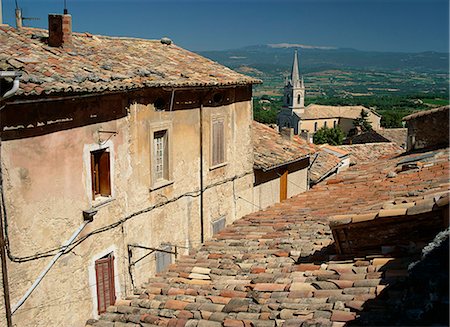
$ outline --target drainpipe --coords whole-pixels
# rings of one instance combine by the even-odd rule
[[[12,309],[12,315],[18,310],[39,284],[47,273],[61,256],[64,254],[67,249],[84,228],[90,221],[86,220],[74,233],[68,241],[63,245],[61,249],[53,258],[46,267],[41,273],[26,293]]]
[[[201,227],[200,225],[201,237],[201,243],[204,243],[204,218],[203,197],[203,98],[202,100],[199,108],[200,130],[200,200],[199,198],[200,204],[200,221]]]
[[[10,77],[14,77],[13,86],[13,87],[2,96],[1,100],[3,100],[14,95],[17,91],[19,88],[19,80],[22,74],[22,73],[14,71],[0,71],[0,79],[3,78]]]
[[[8,327],[12,327],[12,316],[10,299],[9,288],[7,265],[6,258],[6,250],[5,252],[6,245],[4,233],[4,226],[3,221],[5,218],[3,215],[4,198],[3,193],[3,179],[1,167],[1,130],[0,132],[0,195],[1,193],[0,202],[0,251],[2,274],[3,295],[4,297],[5,309],[7,324]],[[16,93],[19,87],[19,79],[22,73],[11,71],[0,71],[0,79],[7,77],[14,77],[13,87],[0,97],[0,101],[12,96]],[[1,20],[1,0],[0,1],[0,24],[2,23]],[[0,106],[0,110],[4,107]]]

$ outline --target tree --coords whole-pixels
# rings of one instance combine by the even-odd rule
[[[349,131],[348,136],[350,137],[359,134],[360,132],[364,133],[369,131],[372,130],[372,126],[368,119],[369,114],[366,110],[362,109],[360,115],[360,116],[355,119],[354,118],[353,125],[354,127]]]
[[[325,126],[321,128],[314,134],[313,138],[313,142],[316,144],[323,144],[327,143],[331,145],[341,145],[343,141],[344,137],[344,133],[343,132],[340,128],[339,126],[333,128],[329,128]]]

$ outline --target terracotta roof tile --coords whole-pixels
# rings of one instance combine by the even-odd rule
[[[102,36],[85,33],[72,33],[73,44],[70,48],[50,47],[47,43],[48,34],[47,30],[32,28],[15,29],[5,25],[0,27],[0,66],[5,70],[14,70],[23,72],[18,96],[73,92],[78,93],[131,90],[147,87],[217,86],[255,84],[261,81],[241,74],[192,52],[185,50],[174,44],[168,45],[156,40]]]
[[[399,307],[392,302],[402,303],[406,289],[395,289],[398,284],[410,275],[409,264],[418,259],[415,253],[392,256],[380,253],[359,254],[355,256],[345,256],[336,254],[329,222],[330,216],[341,215],[355,219],[363,215],[370,221],[381,220],[372,213],[380,211],[386,203],[419,203],[433,200],[435,204],[448,202],[449,170],[448,160],[449,150],[431,152],[426,166],[402,172],[391,178],[386,177],[403,159],[421,158],[416,155],[380,159],[358,164],[339,174],[340,183],[330,184],[320,183],[314,188],[267,209],[247,215],[228,226],[211,240],[205,243],[197,253],[181,258],[158,277],[151,278],[138,292],[143,301],[158,302],[151,310],[132,299],[129,306],[118,306],[101,316],[99,321],[89,320],[90,325],[97,326],[113,321],[134,322],[139,312],[139,323],[150,323],[154,325],[183,324],[187,323],[191,326],[252,326],[298,326],[302,324],[328,326],[360,319],[367,324],[380,325],[385,324],[395,318]],[[189,279],[180,277],[181,270],[206,274],[206,266],[210,269],[210,284],[191,284]],[[171,288],[190,290],[193,294],[188,305],[176,292],[169,294]],[[158,295],[151,294],[154,288],[158,289]]]
[[[312,144],[310,144],[296,135],[290,140],[280,134],[274,129],[268,126],[255,121],[253,121],[252,130],[252,136],[254,155],[254,165],[255,169],[261,169],[266,170],[304,158],[316,151],[316,147]]]
[[[446,106],[444,106],[432,109],[431,110],[421,111],[407,116],[402,119],[404,121],[406,121],[420,117],[429,115],[442,111],[446,111],[450,110],[450,106],[448,105]]]
[[[339,117],[353,119],[358,118],[360,115],[362,110],[373,113],[375,115],[380,116],[376,112],[370,109],[363,106],[330,106],[326,105],[310,104],[305,109],[303,113],[299,114],[301,118],[306,120],[310,119],[331,118],[337,118]]]

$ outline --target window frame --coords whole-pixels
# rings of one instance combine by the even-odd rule
[[[216,115],[211,117],[210,138],[210,170],[215,169],[227,165],[227,153],[226,130],[226,118],[222,115]],[[221,144],[217,145],[215,135],[215,127],[217,123],[222,125],[221,137],[222,139]],[[214,151],[219,151],[221,150],[222,154],[218,154]],[[216,150],[218,146],[219,150]],[[220,158],[216,159],[217,156]],[[218,133],[220,134],[220,130]]]
[[[96,150],[90,151],[91,180],[91,186],[92,200],[95,201],[100,198],[110,198],[112,195],[111,170],[111,154],[108,147]]]
[[[115,159],[115,151],[113,141],[109,140],[101,144],[97,143],[89,144],[85,144],[83,148],[83,160],[85,188],[86,200],[89,201],[90,206],[94,208],[98,208],[103,206],[114,201],[115,197]],[[104,150],[109,152],[110,180],[110,196],[94,196],[93,191],[93,181],[91,155],[92,152],[101,151]]]
[[[150,184],[150,191],[154,190],[173,184],[173,171],[172,167],[173,163],[172,130],[172,124],[169,122],[157,122],[159,123],[150,124],[149,129],[149,152]],[[156,149],[156,142],[155,144],[156,136],[161,133],[164,133],[164,138],[163,142],[164,146],[163,159],[163,167],[164,165],[163,177],[161,178],[157,176],[157,166],[155,153]]]

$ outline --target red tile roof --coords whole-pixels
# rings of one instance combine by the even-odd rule
[[[444,106],[432,109],[431,110],[421,111],[407,116],[402,119],[404,121],[406,121],[420,117],[429,115],[433,114],[437,112],[445,111],[449,111],[450,110],[450,106],[448,105],[446,106]]]
[[[92,320],[87,325],[102,326],[114,321],[173,326],[281,326],[295,326],[316,324],[322,326],[339,326],[358,317],[361,310],[372,312],[370,323],[389,323],[379,315],[384,310],[390,310],[395,314],[396,307],[392,307],[392,299],[398,299],[399,293],[389,293],[389,287],[409,275],[408,266],[413,258],[392,258],[381,255],[361,255],[357,257],[341,257],[334,254],[333,240],[329,226],[329,217],[341,214],[357,215],[380,210],[387,202],[406,197],[416,203],[421,199],[448,192],[449,186],[449,151],[446,149],[425,154],[407,155],[395,158],[375,160],[357,165],[308,191],[267,209],[249,215],[236,221],[203,245],[197,253],[182,258],[167,271],[152,279],[134,296],[125,301],[119,301],[104,314],[99,322]],[[373,307],[366,305],[373,299],[381,300]],[[413,162],[417,167],[409,170]],[[382,292],[388,297],[380,298]],[[403,170],[404,165],[408,165],[408,170]]]
[[[147,87],[218,86],[260,83],[260,80],[243,75],[208,59],[174,45],[163,44],[158,40],[100,36],[87,33],[73,33],[73,46],[68,48],[52,47],[47,45],[48,34],[46,30],[31,28],[15,29],[8,26],[0,26],[0,70],[14,70],[23,72],[17,96],[75,92],[79,93],[129,90]]]
[[[295,134],[292,140],[282,136],[274,129],[268,126],[255,121],[253,121],[252,130],[252,137],[254,153],[254,165],[255,169],[261,169],[266,170],[304,158],[316,151],[316,147],[312,144],[310,144]]]
[[[406,151],[394,143],[387,143],[383,142],[381,143],[368,143],[364,144],[342,145],[337,147],[350,154],[351,164],[355,164],[361,162],[365,162],[389,158],[402,153]]]

